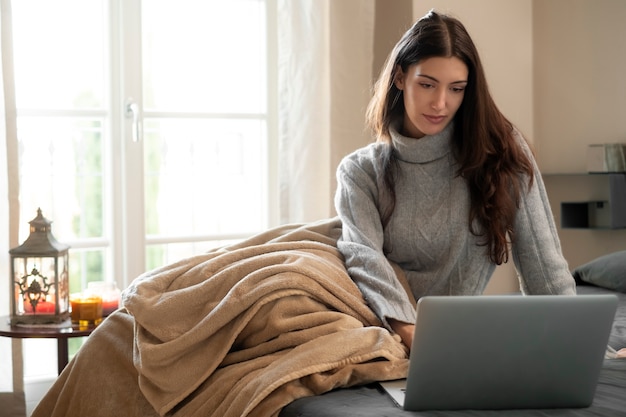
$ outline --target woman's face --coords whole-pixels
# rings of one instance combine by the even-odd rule
[[[396,87],[403,91],[403,97],[405,110],[402,134],[409,137],[418,138],[439,133],[452,121],[463,100],[468,78],[468,69],[464,62],[455,57],[433,57],[421,61],[409,67],[405,74],[399,66],[395,82]]]

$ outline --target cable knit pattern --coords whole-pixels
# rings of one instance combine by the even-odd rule
[[[399,160],[399,170],[396,182],[396,208],[387,227],[383,231],[377,208],[377,162],[385,145],[376,142],[345,157],[337,171],[338,188],[335,200],[336,207],[343,224],[343,231],[338,246],[345,258],[347,268],[371,307],[388,327],[387,319],[391,318],[410,323],[415,320],[415,309],[396,278],[389,261],[398,264],[405,273],[410,287],[416,300],[425,295],[475,295],[483,292],[496,267],[489,259],[486,246],[480,245],[480,239],[470,233],[468,225],[470,198],[465,180],[456,175],[457,166],[451,151],[451,137],[453,126],[449,126],[439,134],[416,139],[405,137],[392,129],[393,144]],[[556,229],[540,173],[535,165],[535,180],[532,187],[522,197],[521,206],[516,217],[516,242],[511,252],[520,278],[520,287],[525,294],[575,294],[575,285],[561,250]],[[516,131],[520,145],[530,155],[530,150],[521,136]],[[391,251],[385,256],[382,251],[384,242]]]

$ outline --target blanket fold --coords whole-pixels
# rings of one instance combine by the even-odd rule
[[[397,336],[391,335],[365,303],[361,294],[348,275],[335,244],[342,230],[337,218],[304,225],[290,225],[270,230],[238,244],[214,250],[147,273],[137,278],[123,293],[123,310],[110,317],[90,337],[90,346],[99,338],[113,337],[113,343],[126,345],[126,363],[106,366],[134,368],[128,381],[137,380],[135,389],[160,416],[276,416],[282,407],[297,398],[323,393],[335,388],[404,377],[407,369],[407,352]],[[85,345],[62,376],[60,386],[52,388],[58,394],[68,390],[68,398],[82,388],[67,386],[82,378],[81,373],[86,371],[89,352]],[[101,335],[109,320],[119,320],[117,316],[124,317],[124,335]],[[63,406],[64,415],[74,415],[70,406]],[[132,334],[128,330],[128,320],[132,320]]]

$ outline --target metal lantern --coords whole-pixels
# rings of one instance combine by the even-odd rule
[[[12,296],[10,321],[11,325],[23,323],[28,324],[61,323],[70,317],[70,312],[68,266],[68,254],[69,246],[58,242],[51,233],[51,222],[42,215],[41,209],[37,209],[37,217],[30,221],[30,235],[22,245],[9,250],[11,261],[11,292]]]

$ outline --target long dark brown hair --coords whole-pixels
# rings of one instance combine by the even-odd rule
[[[489,92],[484,72],[476,47],[462,23],[455,18],[430,11],[410,28],[392,50],[374,87],[374,93],[367,110],[367,121],[377,140],[388,145],[379,163],[381,174],[378,179],[379,199],[379,211],[383,225],[387,225],[394,210],[396,201],[395,184],[397,165],[389,130],[391,125],[403,119],[405,110],[401,91],[393,83],[399,69],[406,72],[410,66],[430,57],[456,57],[465,63],[468,69],[468,81],[463,101],[454,118],[453,152],[459,166],[458,173],[468,184],[471,202],[469,217],[469,229],[473,234],[484,238],[483,244],[488,247],[490,260],[498,265],[508,260],[509,239],[514,240],[514,222],[526,176],[530,188],[534,177],[532,161],[516,140],[512,123],[499,111]]]

